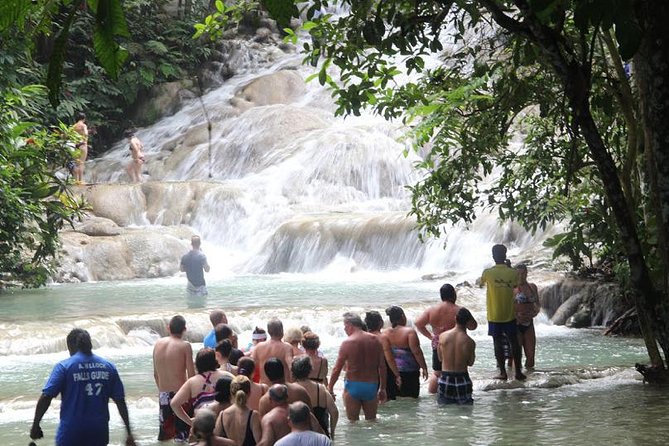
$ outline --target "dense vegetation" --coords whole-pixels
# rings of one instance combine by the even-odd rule
[[[636,307],[652,364],[663,368],[669,358],[669,151],[665,150],[669,136],[669,85],[669,44],[665,30],[669,22],[669,5],[659,0],[465,0],[437,1],[373,0],[317,0],[307,3],[290,0],[262,2],[275,17],[286,24],[289,17],[307,18],[302,29],[311,37],[303,45],[305,61],[319,67],[318,80],[334,89],[341,114],[359,114],[361,107],[370,107],[388,119],[403,119],[410,127],[426,178],[413,187],[413,212],[424,235],[440,235],[446,222],[471,222],[481,209],[495,209],[502,219],[516,220],[531,231],[557,221],[567,221],[567,230],[550,241],[557,255],[566,255],[577,269],[587,259],[597,258],[612,263],[620,280],[627,283]],[[197,29],[216,37],[234,18],[236,6],[219,7],[217,12]],[[350,11],[338,17],[325,13],[332,5]],[[416,73],[415,81],[396,82],[401,72]],[[522,147],[509,144],[517,130],[523,135]],[[328,74],[337,69],[337,81]],[[298,36],[286,29],[295,42]]]
[[[73,200],[66,187],[69,179],[66,174],[54,174],[59,170],[66,173],[65,164],[74,157],[74,143],[78,137],[69,129],[77,112],[84,111],[91,131],[90,154],[102,151],[107,143],[115,139],[130,125],[128,110],[154,86],[166,81],[193,77],[210,51],[210,46],[192,39],[194,21],[203,16],[209,4],[207,0],[186,2],[188,9],[179,11],[179,17],[170,16],[163,10],[168,0],[3,0],[0,4],[0,182],[0,289],[10,284],[37,286],[47,281],[53,256],[58,248],[58,229],[82,214],[84,204]]]

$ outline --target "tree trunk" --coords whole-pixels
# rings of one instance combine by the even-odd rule
[[[667,298],[669,287],[669,37],[665,28],[669,22],[669,3],[665,0],[645,0],[637,2],[637,8],[643,32],[643,40],[634,60],[635,71],[640,96],[642,121],[644,130],[645,152],[649,176],[651,180],[651,194],[656,210],[658,245],[658,250],[662,263],[663,293],[654,301],[649,309],[655,313],[654,323],[656,334],[666,359],[669,359],[669,302]]]
[[[545,54],[556,73],[562,80],[566,96],[569,102],[573,117],[587,144],[603,184],[607,201],[611,207],[626,254],[630,270],[630,282],[644,340],[652,366],[662,368],[666,367],[658,347],[658,340],[665,354],[669,345],[667,319],[669,312],[660,312],[660,296],[651,278],[637,230],[637,222],[622,187],[617,166],[603,140],[592,115],[589,102],[591,85],[589,66],[580,64],[577,52],[563,41],[557,38],[555,33],[532,13],[529,2],[520,0],[516,3],[526,19],[526,34]],[[661,210],[669,216],[669,154],[667,154],[667,176],[663,179],[667,182],[666,209]],[[657,32],[661,34],[662,19],[659,19]],[[502,27],[506,24],[498,22]]]

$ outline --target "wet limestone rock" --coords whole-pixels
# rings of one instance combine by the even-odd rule
[[[289,104],[293,102],[304,94],[306,89],[302,78],[296,71],[290,70],[282,70],[270,74],[258,77],[248,84],[240,89],[230,101],[232,105],[242,110],[247,110],[253,107],[280,104]]]

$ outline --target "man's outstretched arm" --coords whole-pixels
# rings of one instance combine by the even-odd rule
[[[37,403],[32,427],[31,428],[30,436],[32,440],[43,438],[43,433],[40,427],[41,420],[48,409],[51,403],[52,397],[43,393],[42,394]]]

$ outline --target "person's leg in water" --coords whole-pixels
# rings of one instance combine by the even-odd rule
[[[347,417],[350,421],[358,421],[360,413],[362,406],[362,402],[353,398],[346,389],[343,394],[344,403]]]
[[[505,364],[506,361],[504,349],[504,345],[506,341],[503,333],[498,334],[494,334],[493,337],[494,352],[495,354],[499,374],[492,379],[499,379],[504,380],[508,379]]]
[[[521,344],[525,354],[526,360],[525,365],[526,369],[534,369],[535,365],[536,336],[534,324],[530,324],[530,325],[522,335],[522,339]]]
[[[377,415],[378,405],[379,401],[375,397],[375,399],[367,401],[362,401],[362,409],[365,415],[365,420],[375,420]]]
[[[521,369],[522,359],[522,352],[518,337],[516,333],[507,333],[506,336],[509,342],[515,366],[515,379],[520,380],[525,380],[526,376],[522,373]]]

